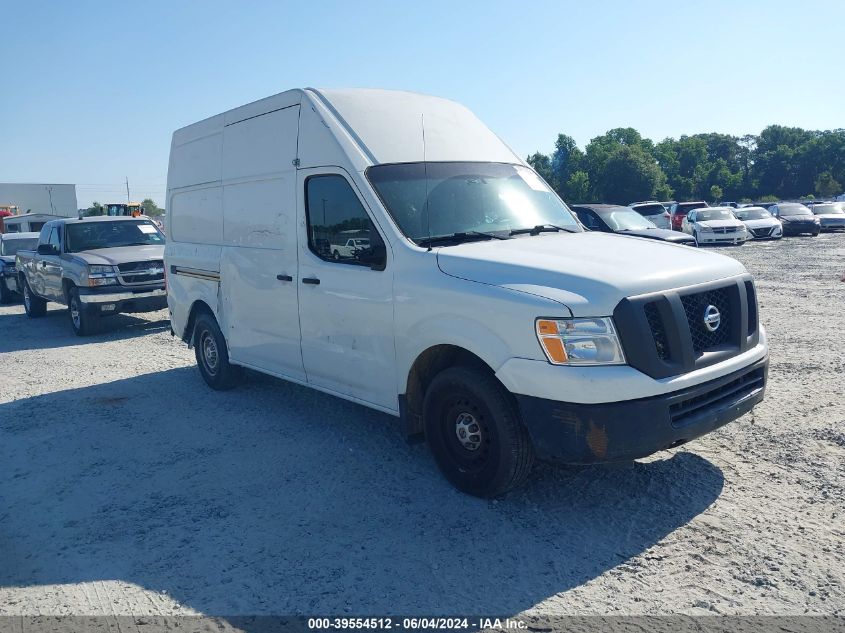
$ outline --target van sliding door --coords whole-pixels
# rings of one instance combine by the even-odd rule
[[[296,170],[293,163],[296,156],[299,106],[295,105],[227,125],[223,134],[223,194],[224,244],[221,255],[221,290],[226,322],[224,326],[233,361],[296,380],[306,380],[301,355],[297,286]]]

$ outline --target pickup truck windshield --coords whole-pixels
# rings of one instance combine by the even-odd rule
[[[37,238],[28,238],[24,239],[7,239],[0,241],[0,255],[5,256],[11,256],[16,255],[18,251],[25,250],[35,250],[37,247]]]
[[[128,221],[98,221],[94,222],[70,223],[65,225],[67,252],[72,253],[99,249],[139,245],[159,245],[164,244],[164,237],[153,223],[146,220]]]
[[[410,163],[374,166],[367,170],[367,176],[394,220],[407,237],[418,243],[432,237],[460,234],[509,234],[513,230],[530,229],[543,225],[554,225],[573,232],[582,232],[581,228],[568,208],[533,171],[520,165],[468,162],[445,162],[441,163]],[[537,230],[523,235],[538,235]]]

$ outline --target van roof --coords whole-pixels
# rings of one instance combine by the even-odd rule
[[[320,118],[336,139],[351,140],[363,154],[369,164],[376,164],[429,161],[480,161],[524,164],[522,160],[465,106],[444,98],[404,91],[377,89],[323,89],[308,88],[291,90],[236,108],[177,130],[173,136],[174,145],[180,145],[213,133],[229,125],[299,104],[303,113],[307,104]]]

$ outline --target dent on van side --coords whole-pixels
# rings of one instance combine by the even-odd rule
[[[166,259],[168,302],[173,331],[194,346],[199,371],[212,389],[234,388],[248,367],[401,417],[410,435],[426,439],[444,476],[460,490],[483,497],[502,494],[524,483],[536,458],[581,463],[631,460],[687,442],[740,417],[763,399],[767,375],[768,344],[759,318],[754,281],[737,261],[723,256],[637,238],[586,232],[565,204],[534,171],[465,107],[445,99],[393,90],[292,90],[219,114],[174,132],[168,174]]]

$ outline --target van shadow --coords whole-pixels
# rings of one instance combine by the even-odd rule
[[[211,615],[515,613],[584,583],[645,550],[707,508],[721,494],[723,473],[704,458],[683,451],[667,459],[620,468],[560,469],[542,465],[526,489],[494,502],[457,493],[438,473],[424,445],[406,445],[396,418],[275,379],[254,378],[234,392],[210,392],[192,368],[182,368],[0,404],[0,463],[4,464],[0,488],[0,540],[6,548],[0,568],[0,588],[115,579],[167,594],[185,606]]]
[[[76,336],[72,330],[67,309],[51,304],[45,316],[33,319],[26,315],[22,306],[16,311],[5,310],[0,316],[0,353],[64,347],[100,342],[107,340],[121,340],[169,330],[169,322],[166,311],[160,312],[163,317],[156,320],[125,314],[119,314],[101,319],[99,331],[92,335],[84,337]],[[159,315],[155,313],[147,316],[154,317]],[[2,306],[7,308],[16,306]]]

